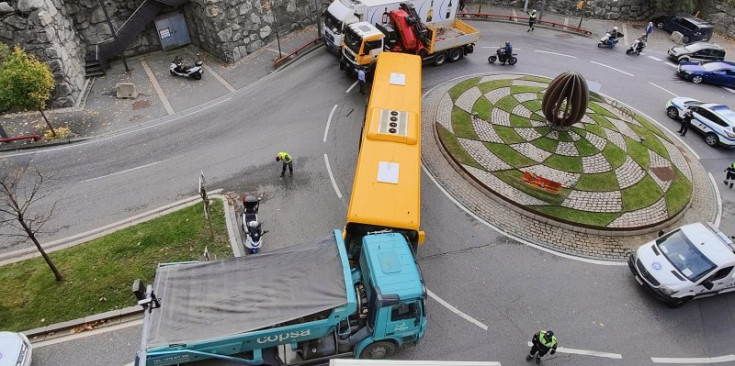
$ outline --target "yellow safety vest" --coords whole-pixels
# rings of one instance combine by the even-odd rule
[[[546,331],[540,331],[538,336],[539,340],[540,343],[546,347],[549,348],[553,347],[557,342],[556,337],[555,335],[551,337],[553,339],[547,343],[545,339]]]
[[[292,160],[291,156],[288,153],[284,152],[279,152],[278,155],[283,162],[286,163],[290,163]]]

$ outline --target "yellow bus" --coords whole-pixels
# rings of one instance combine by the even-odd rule
[[[424,241],[424,232],[420,230],[420,190],[421,128],[421,71],[422,61],[419,56],[392,52],[384,52],[379,55],[373,78],[372,88],[364,122],[345,229],[345,240],[351,254],[357,254],[363,236],[371,232],[388,231],[399,232],[405,235],[415,251]]]

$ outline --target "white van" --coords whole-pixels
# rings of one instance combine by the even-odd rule
[[[628,264],[638,283],[648,288],[671,308],[679,307],[691,299],[735,291],[735,245],[726,235],[709,223],[693,223],[661,235],[655,240],[639,247],[628,259]]]

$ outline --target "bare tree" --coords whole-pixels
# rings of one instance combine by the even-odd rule
[[[35,245],[55,276],[57,282],[62,282],[64,278],[37,239],[36,234],[40,232],[43,226],[52,216],[56,206],[56,202],[54,202],[51,209],[44,213],[35,213],[30,210],[34,204],[48,196],[41,191],[43,184],[47,179],[41,172],[34,168],[27,172],[19,167],[8,164],[0,168],[0,227],[11,226],[21,230],[23,234],[0,233],[3,236],[21,236],[28,237]],[[28,182],[23,181],[27,177]]]

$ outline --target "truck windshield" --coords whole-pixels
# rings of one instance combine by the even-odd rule
[[[327,11],[327,12],[324,13],[324,20],[325,28],[332,30],[335,34],[340,34],[342,29],[342,22],[336,19],[332,14]]]
[[[656,243],[668,260],[685,276],[692,282],[696,282],[715,268],[714,264],[693,245],[681,230],[677,230],[656,240]]]
[[[362,39],[358,34],[349,27],[346,27],[344,35],[344,41],[348,48],[354,52],[357,56],[359,53]]]

